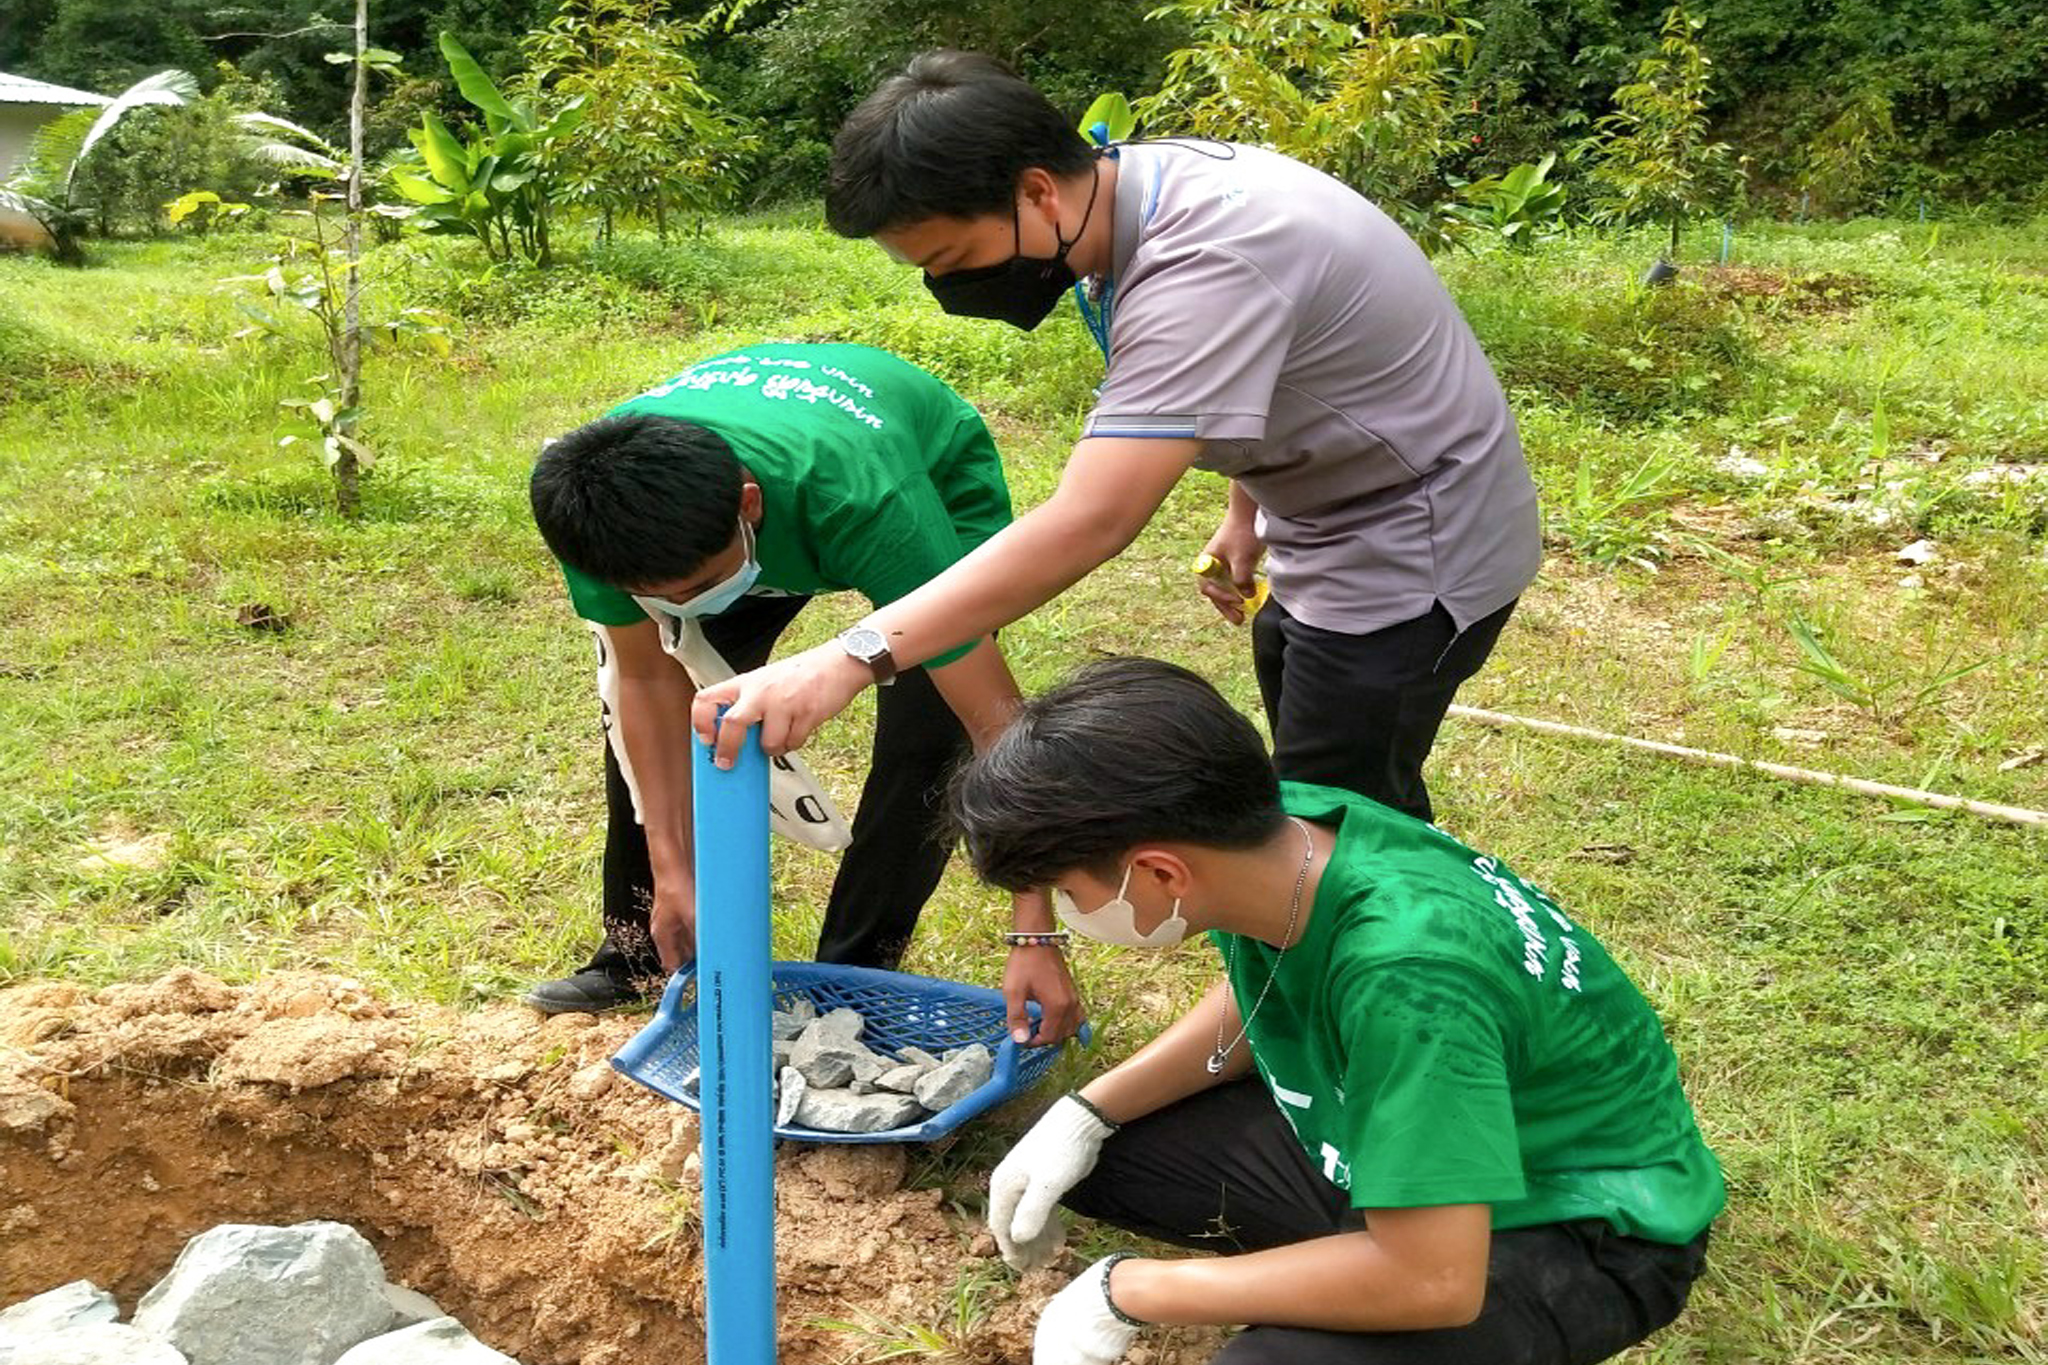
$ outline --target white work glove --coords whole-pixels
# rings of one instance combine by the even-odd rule
[[[1007,1265],[1020,1272],[1048,1264],[1064,1243],[1064,1229],[1053,1214],[1059,1199],[1093,1170],[1102,1144],[1116,1129],[1073,1095],[1063,1096],[1022,1136],[996,1168],[991,1177],[988,1223]]]
[[[1110,1256],[1097,1261],[1048,1302],[1039,1319],[1034,1336],[1033,1365],[1116,1365],[1124,1356],[1140,1328],[1120,1317],[1112,1308],[1107,1289],[1108,1272],[1123,1256]]]

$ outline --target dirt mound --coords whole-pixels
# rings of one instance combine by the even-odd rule
[[[1718,265],[1701,268],[1700,277],[1706,288],[1718,296],[1744,301],[1769,301],[1796,313],[1822,313],[1848,311],[1884,293],[1881,285],[1869,277],[1848,272],[1788,273],[1741,265]]]
[[[56,982],[0,990],[0,1304],[82,1277],[112,1288],[128,1311],[190,1236],[221,1222],[347,1221],[375,1242],[392,1277],[433,1296],[487,1342],[531,1365],[684,1365],[705,1359],[694,1117],[611,1072],[606,1061],[641,1021],[568,1016],[544,1020],[520,1006],[463,1014],[432,1007],[388,1006],[343,978],[290,973],[241,988],[183,969],[149,983],[110,987],[93,996]],[[777,1248],[781,1359],[791,1365],[880,1358],[901,1342],[945,1343],[916,1352],[966,1362],[1026,1362],[1037,1309],[1080,1265],[1075,1259],[1012,1286],[985,1235],[947,1210],[941,1189],[905,1189],[906,1151],[892,1146],[785,1147],[777,1157]],[[1214,1351],[1215,1333],[1153,1333],[1143,1352],[1152,1365],[1193,1365]]]

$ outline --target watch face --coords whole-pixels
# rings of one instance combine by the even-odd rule
[[[886,641],[879,631],[869,627],[857,626],[843,632],[840,639],[849,653],[865,661],[873,659],[886,652]]]

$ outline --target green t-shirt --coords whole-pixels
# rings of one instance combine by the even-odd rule
[[[943,571],[1011,521],[1010,499],[994,443],[978,413],[940,380],[886,351],[852,344],[768,343],[708,358],[616,408],[612,415],[643,412],[678,418],[723,436],[762,490],[763,516],[757,531],[758,586],[798,595],[853,589],[879,606],[902,597]],[[630,594],[563,567],[573,604],[583,618],[605,625],[628,625],[648,618]],[[927,667],[943,666],[970,651],[972,641],[927,661]]]
[[[1313,1163],[1360,1208],[1488,1203],[1496,1230],[1597,1217],[1624,1234],[1681,1245],[1706,1227],[1726,1200],[1721,1170],[1701,1135],[1678,1078],[1676,1059],[1653,1010],[1595,939],[1530,883],[1429,825],[1348,792],[1288,782],[1282,800],[1290,814],[1338,829],[1301,942],[1278,958],[1278,975],[1249,1029],[1255,1064]],[[1236,947],[1232,986],[1241,1010],[1249,1011],[1275,967],[1275,950],[1254,939],[1217,933],[1218,948]]]

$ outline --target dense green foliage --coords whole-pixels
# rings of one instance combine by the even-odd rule
[[[2037,204],[2048,147],[2048,8],[2032,0],[1702,0],[1690,8],[1715,71],[1707,108],[1714,135],[1747,161],[1749,199],[1839,213],[1912,205],[1930,193],[1938,209],[1989,200]],[[715,9],[724,16],[693,55],[702,87],[763,133],[747,174],[755,196],[815,192],[831,131],[854,101],[911,53],[940,44],[984,49],[1014,63],[1076,116],[1101,90],[1120,89],[1135,99],[1161,88],[1168,54],[1190,45],[1190,19],[1221,10],[1276,12],[1305,4],[1180,3],[1147,20],[1144,5],[1026,7],[996,0],[754,0],[734,17],[708,0],[681,0],[656,11],[687,25]],[[1453,95],[1466,116],[1460,157],[1444,169],[1470,180],[1563,148],[1611,110],[1610,96],[1659,45],[1660,0],[1466,0],[1434,6],[1307,5],[1358,25],[1387,8],[1440,10],[1434,31],[1465,22],[1475,43]],[[285,114],[335,135],[342,119],[345,72],[323,60],[341,32],[314,0],[226,6],[195,0],[15,0],[0,10],[0,70],[110,90],[168,64],[207,74],[219,60],[280,83]],[[425,107],[452,118],[462,112],[453,89],[437,76],[436,33],[452,30],[498,80],[521,69],[521,41],[555,17],[552,0],[375,0],[372,41],[403,55],[409,76],[373,117],[371,158],[397,145]]]
[[[1333,5],[1327,0],[1171,0],[1155,13],[1185,23],[1190,41],[1170,55],[1162,88],[1137,107],[1146,126],[1244,142],[1263,142],[1352,184],[1396,216],[1429,249],[1441,244],[1433,207],[1441,184],[1439,167],[1455,146],[1460,110],[1456,94],[1473,52],[1473,33],[1457,0],[1373,0]]]

